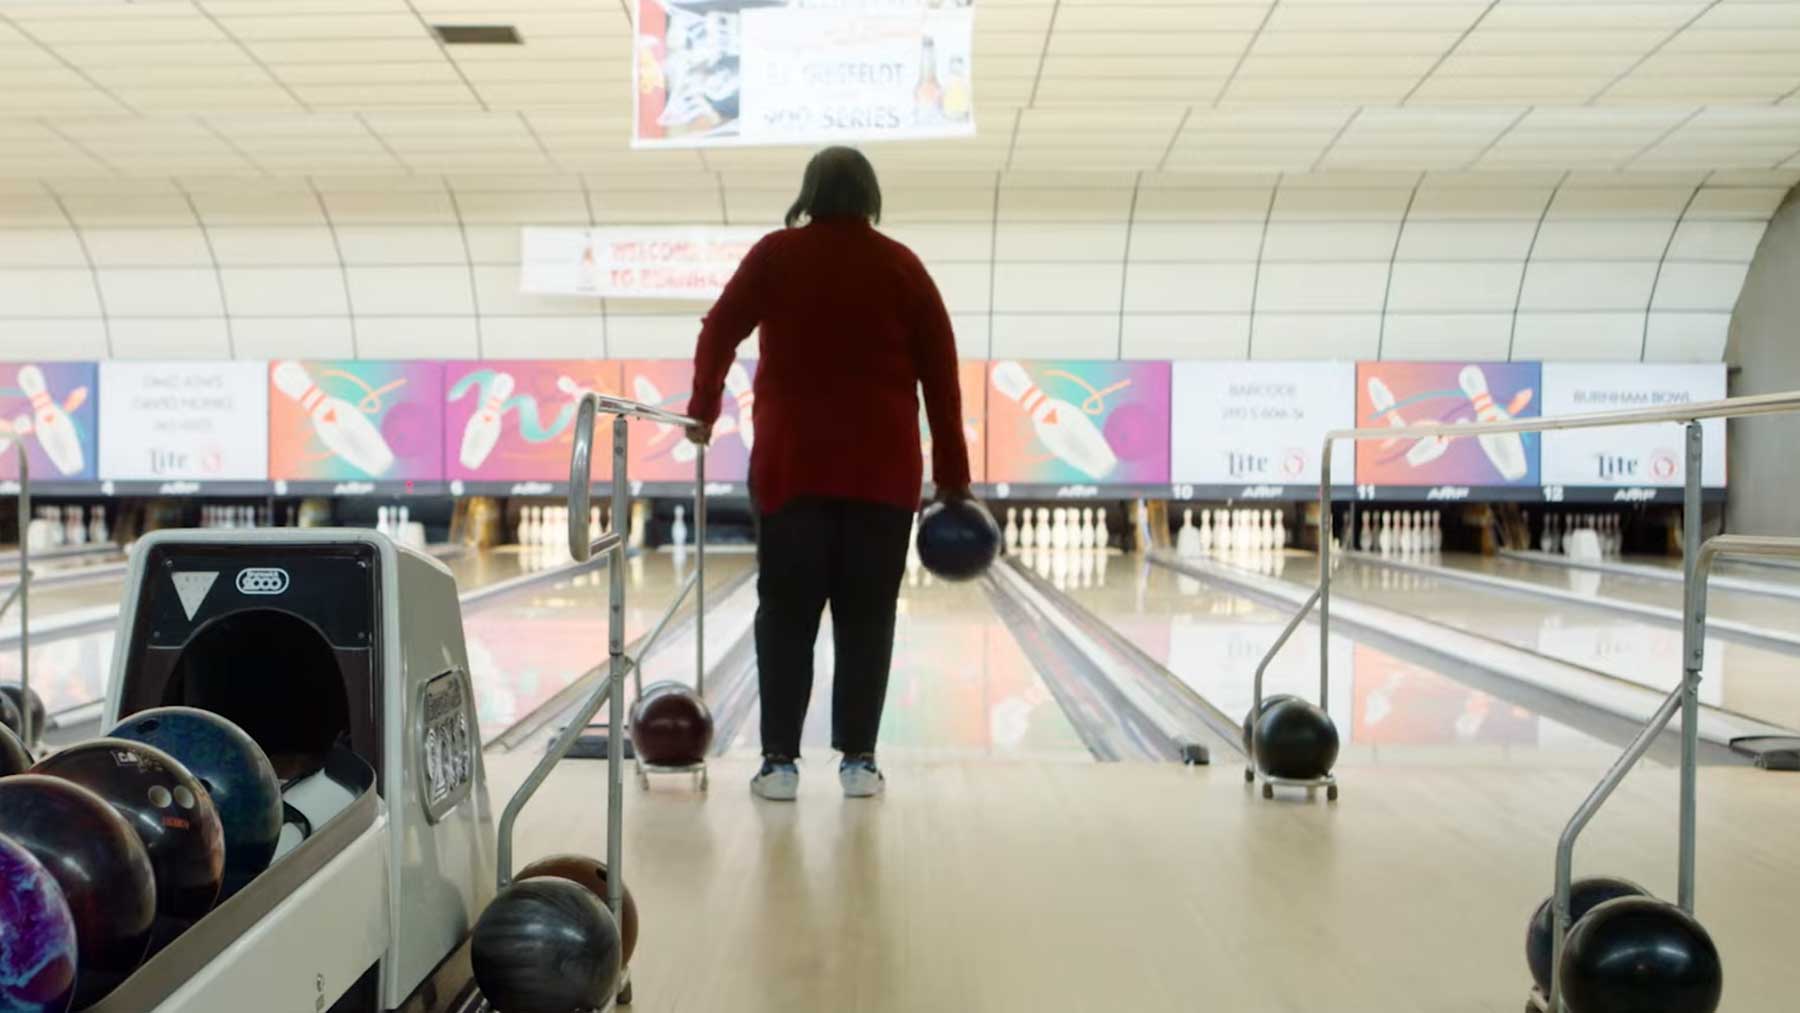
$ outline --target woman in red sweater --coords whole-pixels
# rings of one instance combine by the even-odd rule
[[[848,797],[879,795],[885,784],[874,755],[890,668],[898,596],[922,484],[917,392],[922,388],[932,437],[934,482],[942,500],[970,496],[954,336],[941,296],[917,256],[877,231],[882,199],[873,168],[860,151],[834,146],[812,158],[785,225],[753,246],[705,320],[699,340],[689,414],[700,422],[688,437],[705,443],[719,412],[724,378],[741,342],[760,327],[750,488],[758,519],[758,607],[755,628],[762,706],[763,765],[750,787],[764,799],[790,800],[797,793],[801,731],[812,689],[814,646],[824,606],[832,609],[835,658],[832,712],[833,746],[844,754],[838,775]]]

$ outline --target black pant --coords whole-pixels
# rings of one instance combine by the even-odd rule
[[[899,589],[907,559],[912,511],[888,505],[832,498],[804,498],[787,503],[775,513],[760,515],[758,546],[758,607],[755,630],[761,697],[763,752],[769,756],[797,757],[813,684],[814,647],[824,606],[830,603],[835,653],[832,747],[847,754],[874,753],[890,670]]]

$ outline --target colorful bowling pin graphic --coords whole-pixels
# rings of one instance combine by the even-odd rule
[[[42,371],[35,364],[20,367],[17,376],[18,386],[29,398],[32,408],[32,430],[52,463],[62,475],[72,475],[84,470],[85,455],[77,429],[63,408],[50,397]]]
[[[1034,385],[1022,365],[1015,361],[1003,361],[994,365],[992,378],[995,388],[1015,402],[1032,418],[1038,439],[1059,459],[1096,480],[1103,479],[1115,469],[1118,463],[1116,455],[1095,423],[1075,405],[1051,397]]]
[[[339,398],[327,395],[315,385],[303,365],[297,362],[289,360],[276,363],[272,373],[273,383],[282,393],[298,403],[309,414],[316,434],[324,445],[342,459],[373,477],[386,473],[394,464],[394,454],[372,421],[354,406]]]
[[[733,363],[727,371],[724,382],[727,392],[736,399],[738,406],[738,431],[747,450],[753,447],[754,431],[753,416],[754,392],[747,372],[740,363]]]
[[[1396,400],[1389,387],[1378,377],[1371,377],[1367,383],[1371,402],[1380,413],[1384,414],[1390,427],[1399,428],[1408,425],[1402,415],[1395,410]],[[1406,461],[1414,467],[1420,467],[1442,456],[1449,447],[1451,439],[1440,436],[1432,436],[1418,439],[1406,454]]]
[[[663,401],[662,393],[655,383],[647,377],[640,375],[633,378],[633,395],[638,402],[654,407],[660,407]],[[672,427],[666,423],[653,422],[655,437],[660,438],[669,432]]]
[[[1479,436],[1479,442],[1490,461],[1505,479],[1513,481],[1524,477],[1529,469],[1529,463],[1520,435],[1516,433],[1487,433]],[[1470,365],[1463,368],[1459,374],[1460,385],[1469,398],[1480,422],[1484,423],[1509,421],[1511,417],[1505,410],[1495,404],[1490,394],[1485,376],[1479,366]]]
[[[464,468],[472,470],[480,468],[493,450],[500,436],[506,400],[512,395],[515,385],[514,377],[510,373],[500,372],[495,375],[488,389],[488,396],[482,407],[469,420],[465,428],[459,456],[460,463]]]

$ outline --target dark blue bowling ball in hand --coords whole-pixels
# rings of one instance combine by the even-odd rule
[[[966,581],[984,574],[997,556],[1001,542],[1000,530],[991,514],[976,500],[953,500],[931,504],[922,512],[916,544],[920,562],[932,574],[948,581]]]

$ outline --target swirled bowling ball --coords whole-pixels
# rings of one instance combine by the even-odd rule
[[[1712,1013],[1718,1008],[1723,988],[1722,966],[1716,945],[1698,921],[1677,906],[1651,897],[1621,897],[1598,905],[1572,927],[1566,939],[1559,966],[1562,997],[1571,1013]]]
[[[574,854],[562,854],[549,857],[530,863],[514,877],[516,881],[545,877],[558,877],[575,882],[589,890],[605,905],[608,901],[608,872],[605,863],[587,856]],[[639,911],[634,897],[627,885],[624,891],[620,921],[623,944],[623,962],[628,966],[635,951],[639,932]]]
[[[1253,721],[1257,713],[1254,704],[1247,712],[1242,724],[1242,743],[1245,754],[1249,755],[1252,751]],[[1296,698],[1291,694],[1265,694],[1262,700],[1262,710],[1265,711],[1277,703]]]
[[[10,729],[0,725],[0,777],[23,773],[31,767],[33,759],[20,740]]]
[[[1001,542],[1001,532],[992,515],[976,500],[953,500],[933,503],[925,508],[920,517],[916,545],[920,563],[935,576],[950,581],[964,581],[978,577],[985,573],[998,555]]]
[[[1340,747],[1338,732],[1328,714],[1318,706],[1298,698],[1291,698],[1263,708],[1256,727],[1257,765],[1270,777],[1297,780],[1310,780],[1324,777],[1334,766]]]
[[[0,835],[0,1009],[13,1013],[62,1013],[68,1009],[74,996],[78,945],[74,920],[60,886],[47,870],[26,848]]]
[[[1550,990],[1554,929],[1552,912],[1554,896],[1546,898],[1538,907],[1529,922],[1526,943],[1527,961],[1535,986],[1547,995]],[[1607,901],[1628,896],[1647,896],[1650,892],[1636,883],[1613,877],[1585,877],[1571,883],[1570,905],[1571,909],[1570,927],[1596,906]]]
[[[146,847],[155,874],[159,916],[182,922],[194,922],[211,910],[222,886],[225,856],[223,828],[209,795],[199,781],[172,756],[148,744],[121,739],[102,738],[87,741],[55,753],[38,763],[33,772],[66,779],[96,792],[127,820]]]
[[[42,738],[47,720],[47,709],[41,697],[35,689],[26,693],[18,683],[5,683],[0,685],[0,696],[4,696],[16,712],[25,712],[28,707],[31,718],[33,740]],[[22,726],[16,721],[7,725],[23,737]]]
[[[692,687],[677,682],[658,682],[648,687],[630,710],[630,736],[639,761],[653,766],[682,767],[702,762],[712,742],[714,731],[713,718],[705,702]]]
[[[609,910],[584,886],[554,876],[515,882],[498,893],[478,919],[471,938],[471,969],[484,997],[500,1013],[574,1013],[605,1008],[616,994],[622,968],[620,931]]]
[[[222,824],[225,847],[223,883],[217,900],[222,904],[268,867],[275,853],[283,823],[281,787],[269,758],[251,737],[238,726],[216,713],[188,707],[166,707],[143,711],[128,717],[110,732],[111,737],[146,743],[168,754],[186,768],[206,790]]]
[[[154,872],[144,846],[125,819],[93,791],[59,778],[30,773],[0,779],[0,830],[42,863],[60,886],[74,921],[79,946],[74,1007],[79,1010],[101,999],[135,970],[146,954],[156,913]]]

